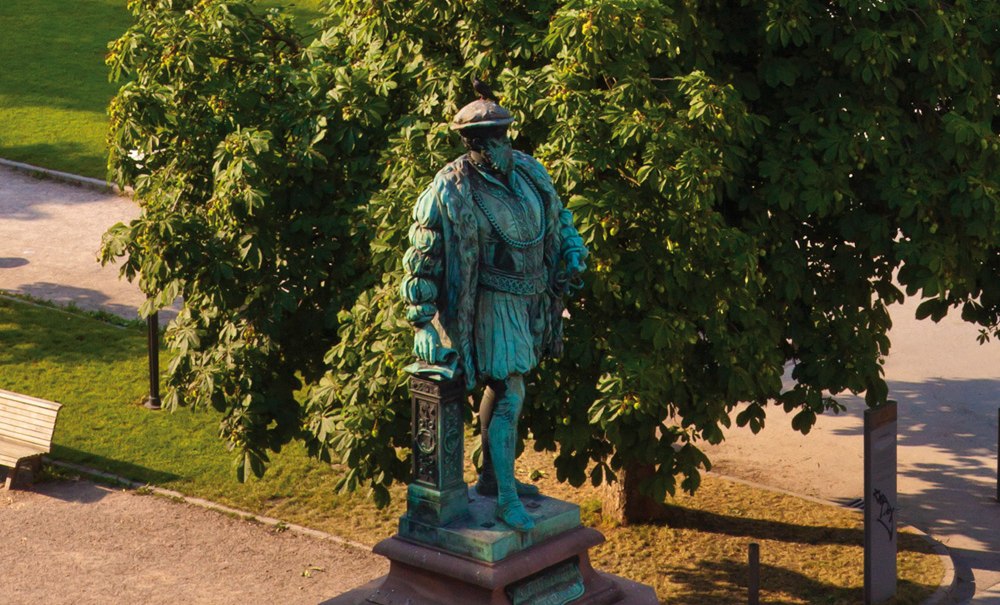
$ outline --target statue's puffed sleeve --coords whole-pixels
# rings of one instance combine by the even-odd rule
[[[576,253],[581,261],[587,258],[588,252],[579,233],[574,225],[572,213],[565,208],[561,208],[559,212],[559,227],[562,245],[560,252],[563,259],[567,259],[571,254]]]
[[[410,247],[405,254],[403,260],[405,274],[401,286],[401,295],[406,303],[406,318],[415,328],[419,328],[430,322],[437,312],[437,301],[441,283],[443,247],[442,238],[442,221],[433,184],[421,194],[413,210],[413,218],[414,222],[409,231]]]

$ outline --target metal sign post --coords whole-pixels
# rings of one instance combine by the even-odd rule
[[[897,491],[896,475],[897,471],[897,407],[895,401],[864,412],[864,488],[865,492],[864,555],[864,605],[880,603],[894,597],[897,589],[897,515],[896,511]]]

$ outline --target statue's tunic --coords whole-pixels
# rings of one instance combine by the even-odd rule
[[[544,355],[557,355],[561,348],[564,277],[559,266],[572,251],[585,258],[586,251],[569,212],[563,208],[543,167],[528,155],[515,151],[515,169],[507,185],[473,163],[467,154],[442,169],[418,200],[413,213],[414,223],[410,231],[411,247],[404,257],[405,274],[400,291],[407,305],[407,319],[417,328],[433,321],[448,344],[459,352],[459,363],[466,376],[467,388],[471,390],[478,379],[504,379],[512,374],[529,372]]]
[[[547,287],[542,240],[545,232],[541,196],[522,171],[515,170],[510,183],[506,185],[478,166],[472,175],[472,188],[480,241],[479,284],[476,307],[474,339],[474,359],[480,376],[501,379],[516,373],[525,374],[536,366],[540,355],[549,297],[543,295]]]

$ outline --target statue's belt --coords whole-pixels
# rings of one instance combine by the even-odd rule
[[[492,290],[521,295],[533,295],[542,293],[546,291],[546,280],[543,274],[532,276],[520,276],[503,273],[484,267],[480,267],[479,274],[479,285]]]

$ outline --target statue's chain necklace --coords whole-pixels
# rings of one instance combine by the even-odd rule
[[[545,216],[543,204],[539,206],[539,233],[529,241],[516,240],[503,230],[493,213],[484,202],[473,183],[471,186],[472,196],[477,206],[483,213],[501,240],[513,248],[518,249],[529,248],[537,244],[545,237]],[[540,203],[544,199],[528,175],[520,168],[515,168],[529,187],[535,194]],[[512,183],[512,191],[524,206],[526,211],[532,205]]]

